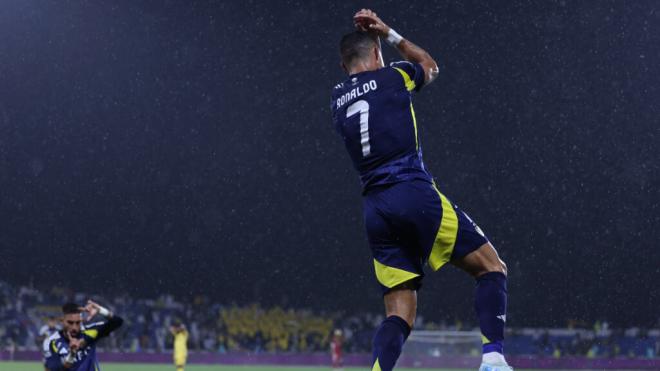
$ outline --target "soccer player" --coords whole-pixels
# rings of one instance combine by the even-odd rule
[[[62,330],[51,335],[44,343],[44,365],[47,370],[54,371],[70,370],[75,371],[100,371],[96,355],[96,342],[105,337],[122,325],[123,321],[121,317],[115,315],[107,309],[89,299],[85,307],[80,307],[74,303],[65,303],[62,308]],[[86,313],[86,319],[90,322],[97,314],[106,317],[107,321],[91,322],[83,323],[82,313]]]
[[[342,354],[343,340],[343,334],[341,329],[335,329],[333,335],[331,343],[332,370],[339,371],[343,370],[343,358]]]
[[[49,316],[46,323],[41,327],[39,331],[39,335],[37,338],[37,343],[45,349],[49,346],[45,343],[49,337],[60,330],[61,330],[61,326],[57,322],[56,316]],[[49,371],[46,367],[44,371]]]
[[[430,173],[425,169],[411,95],[432,82],[438,74],[437,64],[428,53],[390,28],[371,10],[361,9],[353,17],[357,30],[343,36],[340,42],[341,65],[349,78],[333,88],[331,105],[333,121],[361,178],[365,227],[374,259],[375,275],[382,288],[386,317],[377,330],[373,340],[373,371],[388,371],[393,369],[415,320],[418,290],[424,275],[423,267],[427,262],[434,271],[448,262],[464,270],[476,279],[475,307],[482,335],[483,355],[480,370],[496,371],[511,370],[503,355],[504,324],[506,316],[506,266],[479,227],[462,211],[439,192]],[[384,67],[379,38],[383,38],[406,60]]]
[[[170,331],[174,338],[174,347],[173,358],[176,369],[176,371],[183,371],[186,363],[187,357],[187,350],[188,332],[186,328],[180,321],[176,320],[172,326],[170,327]]]
[[[43,345],[43,342],[54,333],[60,330],[61,328],[57,322],[56,316],[49,316],[46,323],[41,327],[38,334],[37,341],[39,345]]]

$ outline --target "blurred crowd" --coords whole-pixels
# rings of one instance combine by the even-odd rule
[[[125,325],[99,344],[101,349],[128,352],[163,352],[172,349],[172,339],[167,328],[176,321],[182,321],[189,329],[189,350],[224,353],[229,352],[310,352],[329,352],[333,329],[341,329],[343,338],[343,351],[349,353],[370,352],[373,332],[383,318],[382,314],[364,313],[358,314],[326,313],[277,307],[264,308],[257,304],[245,306],[220,304],[201,296],[183,302],[167,294],[155,299],[134,298],[124,295],[112,297],[92,297],[124,317]],[[636,329],[612,330],[606,322],[599,322],[588,328],[576,328],[572,323],[564,329],[508,329],[506,344],[508,354],[542,355],[560,357],[567,355],[594,357],[630,356],[651,358],[660,356],[660,330]],[[27,287],[15,287],[0,281],[0,345],[5,349],[38,350],[49,327],[56,326],[61,304],[68,301],[83,303],[88,299],[87,295],[60,288],[45,291]],[[459,321],[450,324],[429,322],[418,316],[415,330],[467,331],[476,329]],[[424,345],[419,348],[420,352],[432,354],[449,349]],[[417,346],[412,340],[405,347],[412,349]],[[470,353],[479,352],[478,347],[471,346]]]
[[[284,309],[277,307],[265,309],[256,304],[248,306],[226,305],[211,302],[205,297],[197,297],[189,302],[180,302],[167,294],[155,299],[136,299],[128,296],[104,297],[93,297],[109,307],[124,318],[124,326],[110,337],[99,344],[100,348],[132,352],[149,351],[164,351],[172,348],[172,341],[168,329],[175,320],[183,322],[189,330],[189,346],[191,350],[218,352],[237,351],[266,352],[286,352],[291,351],[304,352],[325,351],[329,346],[329,339],[335,319],[331,316],[323,316],[307,310]],[[43,336],[39,333],[48,326],[49,318],[54,325],[62,303],[69,301],[84,303],[89,296],[56,287],[46,292],[26,287],[15,288],[0,281],[0,337],[6,346],[12,346],[22,349],[40,349]]]
[[[609,328],[606,322],[596,322],[591,329],[577,329],[573,328],[561,329],[545,329],[541,331],[537,329],[513,329],[509,331],[506,344],[510,351],[520,354],[529,354],[549,356],[557,358],[565,356],[585,356],[589,358],[605,357],[652,358],[660,357],[660,329],[645,329],[635,328],[614,330]]]

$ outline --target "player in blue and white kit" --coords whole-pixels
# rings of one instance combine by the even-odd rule
[[[107,309],[90,300],[85,307],[80,307],[74,303],[68,303],[63,306],[62,329],[52,335],[44,341],[44,365],[47,370],[54,371],[68,370],[73,371],[101,371],[96,354],[96,345],[97,341],[107,336],[122,325],[123,321],[121,317],[115,315]],[[107,321],[91,322],[83,323],[82,313],[87,313],[86,319],[92,320],[97,314],[106,317]]]
[[[420,288],[426,263],[435,271],[448,262],[466,271],[476,279],[475,306],[482,334],[483,346],[482,371],[511,371],[503,355],[504,324],[506,317],[506,266],[479,227],[462,211],[438,191],[433,179],[424,166],[411,92],[417,92],[434,80],[438,72],[437,64],[429,54],[391,29],[370,10],[362,9],[353,16],[357,30],[344,36],[340,43],[342,66],[349,76],[347,80],[334,87],[331,104],[334,123],[361,178],[365,225],[374,260],[376,277],[383,290],[386,317],[376,332],[373,342],[373,371],[392,371],[414,323],[417,303],[416,291]],[[384,66],[378,37],[385,38],[406,60]]]

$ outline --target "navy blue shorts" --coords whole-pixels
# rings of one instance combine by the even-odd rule
[[[419,288],[424,275],[423,268],[426,263],[435,271],[451,260],[459,259],[476,250],[488,241],[481,229],[462,211],[437,190],[434,184],[421,180],[413,180],[369,191],[363,198],[365,223],[369,243],[373,254],[376,277],[385,294],[390,289],[403,283],[410,281],[415,289]]]

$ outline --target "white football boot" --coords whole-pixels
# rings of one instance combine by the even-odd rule
[[[480,365],[479,371],[513,371],[513,368],[508,365],[502,354],[495,352],[491,352],[483,355],[482,362],[481,367]]]
[[[492,364],[482,363],[479,369],[479,371],[513,371],[513,368],[505,364],[503,365],[498,365]]]

